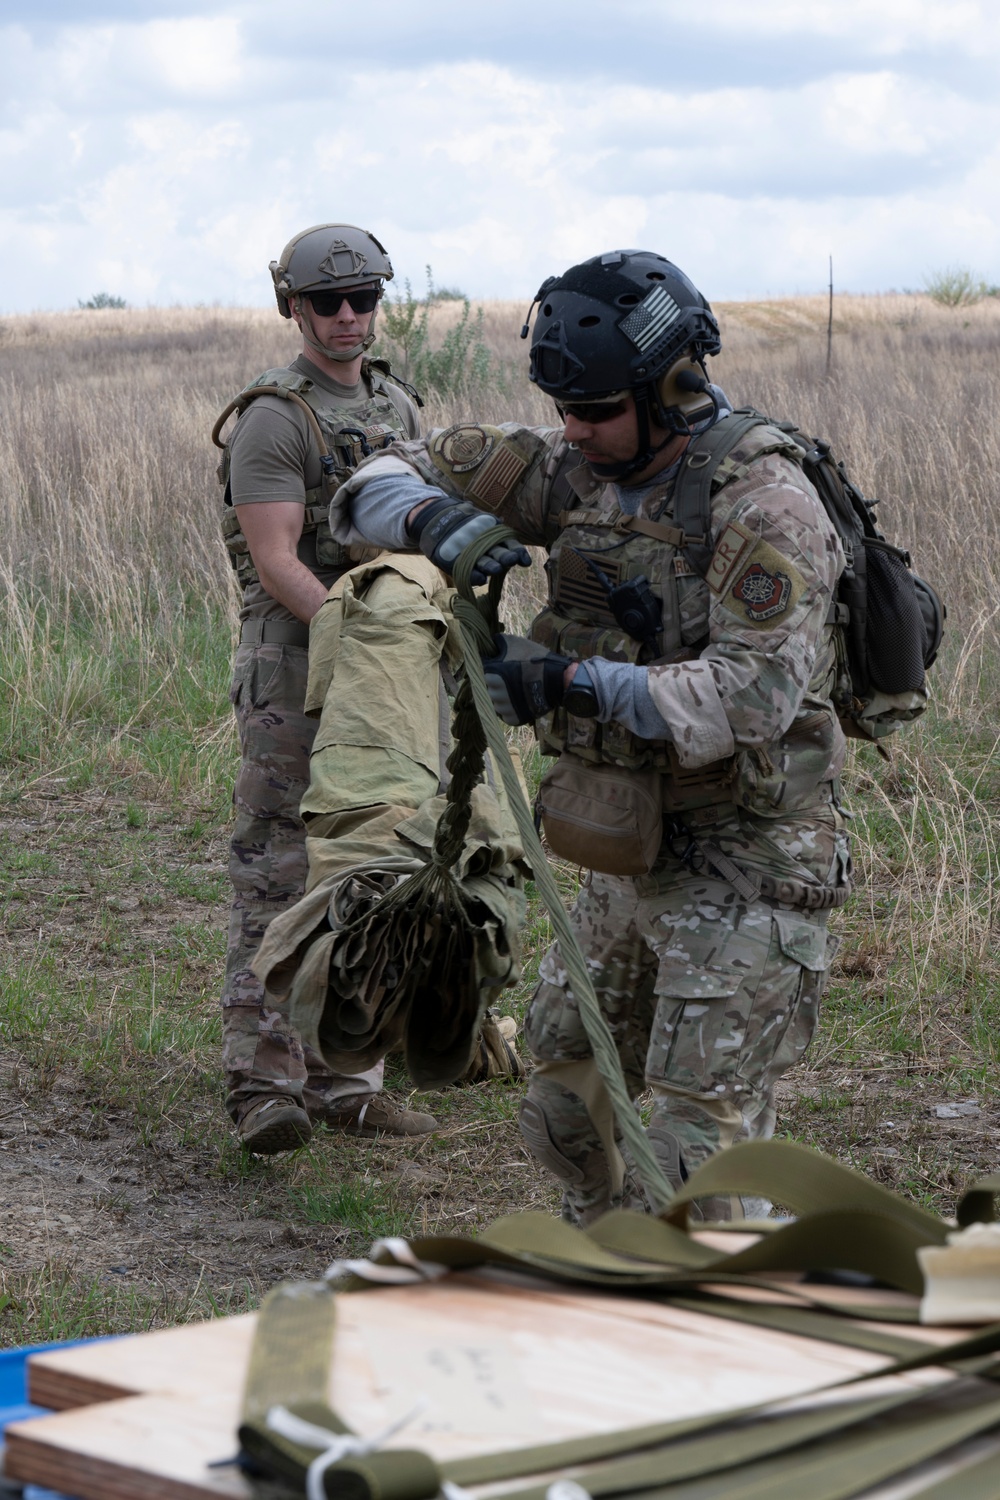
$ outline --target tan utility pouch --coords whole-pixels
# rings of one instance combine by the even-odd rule
[[[544,833],[550,850],[559,858],[595,871],[620,876],[648,875],[656,860],[662,840],[662,806],[661,773],[655,770],[627,770],[610,764],[590,765],[565,751],[542,779],[538,801]]]

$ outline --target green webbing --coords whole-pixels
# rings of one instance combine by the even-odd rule
[[[245,1417],[255,1419],[265,1416],[270,1407],[320,1399],[325,1395],[333,1353],[335,1301],[325,1283],[281,1283],[267,1294],[257,1315],[257,1325],[244,1389],[243,1410]],[[346,1433],[351,1430],[341,1423],[334,1430]]]
[[[775,1400],[685,1420],[653,1424],[454,1460],[438,1465],[420,1450],[390,1449],[343,1459],[329,1470],[329,1492],[350,1500],[429,1500],[443,1477],[462,1485],[499,1482],[597,1463],[577,1476],[594,1496],[642,1492],[644,1500],[708,1500],[709,1495],[739,1500],[840,1500],[1000,1422],[1000,1397],[980,1387],[969,1388],[976,1408],[941,1414],[919,1410],[921,1402],[956,1390],[954,1381],[865,1399],[848,1398],[846,1388],[925,1366],[950,1365],[967,1373],[993,1373],[1000,1327],[992,1327],[944,1346],[919,1345],[888,1365],[821,1389],[846,1391],[843,1403],[767,1415]],[[244,1451],[301,1492],[305,1469],[316,1451],[269,1431],[263,1418],[274,1403],[337,1434],[351,1431],[325,1404],[336,1297],[323,1285],[284,1285],[270,1293],[262,1308],[248,1375],[240,1437]],[[904,1430],[844,1435],[846,1428],[915,1408]],[[506,1500],[543,1500],[547,1483],[494,1498]],[[721,1312],[721,1308],[684,1303],[704,1311]]]
[[[704,1294],[699,1296],[670,1298],[670,1305],[695,1312],[829,1343],[886,1355],[894,1359],[906,1358],[914,1354],[932,1353],[938,1346],[910,1337],[891,1334],[876,1328],[867,1327],[847,1318],[813,1308],[754,1302],[736,1298]],[[874,1319],[878,1310],[868,1308],[867,1316]]]
[[[965,1192],[957,1208],[957,1221],[962,1228],[974,1222],[992,1222],[995,1218],[994,1196],[1000,1195],[1000,1175],[992,1175],[974,1182]]]
[[[1000,1460],[995,1452],[980,1460],[969,1465],[956,1475],[951,1475],[920,1491],[920,1500],[997,1500],[1000,1484],[998,1480],[998,1467]]]
[[[778,1477],[774,1462],[783,1460],[796,1469],[817,1466],[816,1450],[804,1455],[796,1451],[805,1445],[820,1443],[864,1422],[921,1402],[928,1396],[927,1388],[858,1401],[852,1401],[760,1418],[756,1422],[719,1430],[717,1417],[710,1432],[656,1450],[587,1469],[573,1475],[593,1497],[642,1491],[644,1495],[688,1493],[683,1481],[713,1476],[721,1494],[741,1494],[748,1483],[755,1489],[755,1472],[762,1464],[769,1480]],[[549,1481],[494,1495],[493,1500],[545,1500]],[[1000,1420],[1000,1398],[994,1397],[985,1411],[976,1410],[979,1429]],[[850,1432],[836,1443],[837,1482],[843,1483],[842,1452],[860,1440]],[[816,1500],[816,1492],[811,1488],[796,1492],[796,1500]],[[896,1473],[902,1465],[894,1453],[886,1473]],[[454,1466],[445,1464],[442,1471],[450,1478]],[[866,1449],[870,1442],[862,1435],[859,1446]],[[830,1468],[830,1454],[819,1465]],[[947,1388],[943,1383],[933,1391],[936,1395]],[[908,1442],[913,1442],[912,1427],[908,1427]],[[931,1451],[940,1451],[937,1441]],[[914,1462],[906,1455],[904,1464]],[[839,1493],[853,1494],[853,1488]]]
[[[671,1199],[673,1190],[658,1163],[628,1091],[614,1039],[602,1013],[591,978],[527,806],[509,752],[506,737],[492,705],[482,668],[482,654],[490,655],[497,626],[495,611],[500,589],[491,587],[487,608],[494,618],[488,620],[472,590],[471,572],[484,548],[480,538],[459,555],[452,572],[459,594],[453,606],[463,642],[466,673],[494,763],[500,773],[527,860],[532,869],[539,897],[547,909],[598,1071],[612,1103],[616,1123],[631,1156],[637,1176],[655,1212],[659,1212]],[[507,527],[487,533],[490,545],[517,535]]]
[[[327,1396],[333,1352],[336,1300],[326,1283],[281,1283],[267,1294],[259,1311],[244,1390],[242,1416],[238,1432],[241,1450],[271,1477],[292,1486],[292,1493],[304,1494],[306,1469],[320,1450],[279,1433],[267,1424],[268,1412],[280,1406],[295,1417],[338,1436],[354,1433],[329,1406]],[[393,1448],[342,1458],[324,1476],[327,1493],[339,1495],[340,1500],[431,1500],[439,1492],[441,1477],[437,1464],[423,1451]]]

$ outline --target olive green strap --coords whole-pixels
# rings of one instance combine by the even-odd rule
[[[920,1492],[920,1500],[996,1500],[1000,1487],[997,1476],[1000,1471],[1000,1456],[994,1452],[978,1462],[969,1465],[958,1473],[947,1477]]]
[[[859,1471],[865,1485],[871,1484],[871,1460],[884,1465],[887,1476],[913,1464],[907,1452],[901,1461],[890,1438],[891,1460],[885,1452],[868,1453],[867,1434],[859,1441],[850,1428],[927,1400],[926,1389],[760,1417],[756,1422],[721,1428],[718,1415],[707,1433],[674,1441],[658,1449],[580,1471],[573,1475],[591,1496],[654,1491],[670,1496],[689,1492],[685,1482],[716,1475],[710,1494],[754,1493],[757,1470],[762,1468],[770,1480],[777,1480],[782,1459],[793,1471],[817,1465],[817,1450],[802,1454],[803,1445],[823,1443],[826,1471],[835,1470],[838,1483],[843,1483],[846,1456],[853,1486],[837,1493],[853,1495],[858,1464],[850,1465],[850,1450],[856,1443],[866,1453],[867,1465]],[[490,1500],[546,1500],[548,1481],[524,1488],[500,1492]],[[974,1431],[1000,1419],[1000,1398],[994,1397],[985,1410],[976,1408]],[[954,1441],[949,1430],[942,1441],[935,1431],[931,1452]],[[816,1500],[816,1492],[811,1488],[796,1493],[796,1500]],[[451,1478],[453,1466],[445,1464],[442,1471]],[[913,1441],[912,1426],[908,1423],[909,1442]],[[727,1424],[735,1414],[725,1413]],[[944,1383],[935,1392],[946,1390]]]
[[[694,1312],[848,1347],[886,1355],[894,1359],[906,1358],[915,1354],[930,1353],[940,1347],[915,1338],[896,1335],[857,1322],[848,1317],[807,1307],[786,1306],[772,1302],[761,1303],[715,1295],[670,1297],[670,1305],[690,1310]],[[868,1309],[866,1315],[874,1320],[877,1316],[877,1309]]]
[[[506,737],[491,701],[484,677],[481,654],[491,655],[493,644],[492,630],[474,595],[471,580],[472,570],[485,545],[517,536],[511,528],[503,527],[466,547],[456,561],[452,572],[459,592],[453,607],[463,643],[466,673],[489,748],[501,776],[527,861],[532,869],[539,897],[547,910],[600,1077],[611,1101],[617,1126],[631,1157],[640,1183],[655,1212],[670,1202],[673,1190],[657,1160],[628,1091],[614,1039],[603,1014],[591,978],[529,810],[509,752]],[[499,589],[491,589],[491,600],[498,600]]]
[[[991,1222],[996,1218],[994,1198],[1000,1194],[1000,1175],[991,1175],[976,1182],[965,1192],[958,1205],[956,1217],[959,1225],[965,1227],[974,1222]]]
[[[848,1500],[868,1493],[873,1486],[900,1475],[1000,1423],[1000,1399],[995,1397],[958,1412],[933,1413],[921,1410],[917,1402],[905,1404],[894,1423],[890,1414],[878,1427],[833,1435],[830,1439],[789,1452],[781,1452],[719,1478],[665,1485],[652,1492],[666,1500],[775,1500]],[[948,1500],[962,1500],[961,1477],[954,1477]]]
[[[325,1283],[283,1283],[268,1292],[259,1312],[245,1384],[239,1436],[241,1449],[266,1475],[293,1486],[295,1494],[304,1494],[308,1469],[324,1451],[321,1443],[304,1440],[299,1423],[329,1434],[329,1441],[356,1435],[327,1404],[335,1324],[336,1298]],[[326,1493],[339,1495],[342,1500],[429,1500],[439,1492],[441,1476],[435,1461],[419,1450],[380,1449],[349,1453],[329,1464],[321,1478]],[[363,1449],[369,1446],[359,1439],[356,1446]]]
[[[322,1399],[326,1392],[333,1351],[335,1312],[335,1300],[325,1282],[282,1283],[268,1292],[257,1315],[257,1324],[243,1395],[243,1413],[252,1419],[264,1416],[273,1406]],[[341,1423],[334,1430],[345,1433],[351,1430]]]

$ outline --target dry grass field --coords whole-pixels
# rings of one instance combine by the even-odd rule
[[[249,1305],[280,1275],[308,1273],[386,1230],[474,1227],[513,1207],[553,1205],[552,1186],[524,1155],[514,1121],[519,1092],[503,1085],[417,1097],[442,1120],[442,1131],[421,1145],[350,1143],[324,1132],[297,1156],[257,1163],[236,1151],[221,1105],[217,1006],[226,900],[224,852],[236,753],[226,694],[236,601],[218,533],[212,419],[246,379],[294,354],[292,331],[270,311],[200,309],[77,312],[0,320],[0,853],[3,911],[0,1006],[0,1343],[132,1328]],[[858,894],[836,921],[843,943],[810,1065],[784,1085],[779,1129],[848,1160],[913,1197],[948,1211],[964,1181],[996,1166],[999,963],[993,885],[997,862],[997,678],[1000,661],[1000,427],[1000,303],[947,311],[918,296],[839,300],[831,372],[826,374],[825,303],[808,299],[721,306],[725,348],[713,371],[730,395],[832,439],[865,490],[884,498],[882,521],[945,595],[950,615],[933,710],[882,760],[868,747],[853,756],[846,787],[854,817]],[[521,305],[484,304],[481,336],[492,357],[487,381],[427,400],[429,426],[468,416],[551,421],[550,407],[526,384]],[[523,1006],[547,924],[534,916],[524,982],[508,1003]],[[440,340],[462,310],[445,303],[432,312],[432,339]],[[523,587],[508,613],[526,614],[533,601]]]

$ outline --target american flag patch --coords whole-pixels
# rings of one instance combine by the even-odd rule
[[[663,286],[656,286],[638,306],[619,325],[622,332],[643,352],[653,345],[680,315],[680,308]]]
[[[466,492],[469,498],[479,501],[490,510],[504,500],[528,465],[528,461],[506,444],[501,444],[477,472],[474,481]]]

